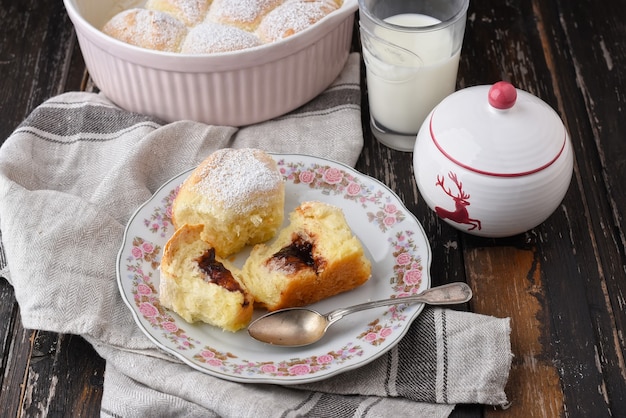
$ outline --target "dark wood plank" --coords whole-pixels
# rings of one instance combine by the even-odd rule
[[[0,369],[0,408],[3,416],[98,416],[101,397],[104,363],[89,344],[79,337],[58,335],[42,331],[25,330],[22,326],[11,286],[4,279],[0,279],[0,336],[2,340],[2,361]],[[0,109],[0,142],[4,141],[19,124],[35,107],[48,98],[68,90],[80,90],[85,83],[85,71],[72,26],[61,1],[26,1],[3,2],[0,6],[1,27],[0,33],[0,95],[3,99]]]
[[[623,411],[624,382],[623,339],[615,330],[623,328],[623,303],[624,285],[623,230],[614,216],[620,210],[610,202],[624,202],[624,196],[612,196],[612,183],[625,177],[619,170],[606,174],[607,158],[604,143],[613,144],[621,141],[601,135],[602,127],[593,125],[608,118],[606,114],[591,114],[589,107],[591,97],[606,97],[609,92],[601,86],[591,95],[588,80],[599,81],[597,56],[592,56],[604,48],[599,40],[592,49],[589,42],[600,33],[620,27],[623,17],[618,14],[604,27],[584,28],[591,22],[607,22],[607,16],[590,19],[588,11],[599,9],[590,4],[520,2],[493,4],[488,8],[478,0],[473,4],[482,11],[492,11],[489,15],[482,14],[471,24],[485,48],[466,49],[465,66],[470,74],[472,62],[486,62],[481,71],[490,74],[501,71],[501,77],[541,97],[560,113],[571,134],[577,158],[575,177],[562,207],[545,223],[516,242],[489,241],[468,237],[464,239],[465,262],[469,280],[482,296],[474,301],[476,311],[513,317],[513,343],[516,356],[510,384],[513,407],[507,412],[513,416],[550,416],[554,413],[576,416],[605,416]],[[528,277],[516,280],[520,267],[512,269],[511,263],[523,256],[529,250],[535,261],[528,265]],[[607,157],[623,161],[622,144]],[[608,100],[615,114],[623,105],[623,99]],[[527,383],[532,376],[541,393]],[[469,86],[474,80],[467,76],[463,79]],[[526,241],[531,245],[528,249],[523,249]]]
[[[20,409],[20,401],[22,397],[23,379],[28,361],[28,341],[29,335],[22,330],[19,320],[13,290],[5,279],[0,279],[0,335],[2,339],[2,361],[0,365],[0,409],[7,417],[17,416]]]
[[[506,390],[511,404],[507,411],[507,417],[554,417],[562,415],[564,409],[564,398],[557,369],[550,354],[550,330],[546,325],[549,314],[545,305],[545,293],[541,265],[536,248],[530,247],[525,249],[513,246],[477,247],[466,250],[468,273],[468,279],[477,297],[472,300],[472,311],[499,317],[511,317],[511,343],[514,356],[510,377]],[[498,416],[498,411],[487,410],[486,416]]]
[[[566,398],[586,400],[569,406],[574,414],[618,414],[626,409],[626,371],[624,365],[624,339],[617,330],[623,330],[626,320],[623,304],[625,289],[624,227],[622,217],[626,194],[623,181],[626,175],[623,112],[624,98],[614,87],[623,84],[623,75],[613,66],[624,60],[623,27],[626,10],[615,3],[601,10],[589,1],[581,2],[558,2],[558,10],[551,19],[558,19],[563,36],[562,48],[553,48],[551,71],[555,76],[555,88],[560,110],[571,133],[577,158],[577,169],[574,189],[568,196],[561,224],[557,224],[550,232],[555,239],[560,236],[568,244],[543,249],[544,257],[560,260],[560,264],[549,264],[546,274],[551,306],[555,314],[552,319]],[[585,388],[598,387],[596,400]],[[560,77],[568,70],[572,76]]]
[[[104,360],[92,354],[93,348],[83,339],[77,336],[65,335],[41,331],[37,331],[33,333],[30,361],[25,388],[23,407],[24,416],[51,416],[94,417],[99,415],[105,364]]]
[[[0,79],[0,97],[11,98],[0,109],[0,137],[3,141],[24,118],[43,100],[60,93],[71,87],[65,84],[73,50],[74,37],[72,25],[61,1],[47,1],[25,0],[24,1],[4,2],[0,6],[0,16],[4,16],[0,30],[0,68],[2,75]]]
[[[626,271],[624,209],[626,202],[626,151],[624,113],[626,99],[623,94],[626,48],[624,44],[626,9],[622,2],[614,2],[602,8],[594,7],[594,3],[587,1],[571,3],[559,1],[561,21],[568,40],[567,48],[555,62],[554,70],[557,74],[570,64],[576,72],[576,78],[559,78],[564,113],[578,117],[569,119],[572,136],[578,139],[574,144],[576,149],[580,200],[573,200],[567,219],[577,228],[590,230],[591,238],[572,236],[574,247],[586,246],[588,250],[576,257],[572,264],[582,274],[580,283],[555,283],[555,292],[567,291],[566,286],[579,286],[585,293],[575,303],[587,304],[591,307],[589,315],[596,343],[594,347],[599,368],[604,376],[599,389],[614,412],[626,411],[626,368],[624,364],[625,346],[623,331],[626,326],[626,311],[623,306],[626,292]],[[582,390],[579,385],[571,388],[572,398],[580,396]],[[582,202],[584,217],[570,215],[579,210]],[[573,367],[578,363],[577,357],[568,359]],[[564,323],[564,338],[569,337]],[[576,368],[568,373],[577,374]],[[555,299],[554,303],[566,303]]]

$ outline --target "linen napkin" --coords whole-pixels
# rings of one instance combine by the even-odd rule
[[[359,75],[359,54],[352,54],[339,78],[313,101],[283,117],[253,126],[241,128],[210,126],[190,121],[170,123],[119,109],[101,94],[70,92],[50,99],[36,108],[0,148],[0,274],[13,285],[24,327],[84,336],[107,362],[101,413],[105,417],[185,416],[218,417],[358,417],[401,416],[446,417],[457,403],[481,403],[501,406],[507,402],[504,390],[511,363],[509,320],[437,308],[426,308],[396,347],[366,366],[314,383],[295,386],[239,383],[223,380],[195,370],[157,348],[139,329],[119,294],[116,278],[116,258],[128,219],[166,180],[197,164],[218,147],[257,147],[268,151],[310,154],[354,165],[362,148]]]

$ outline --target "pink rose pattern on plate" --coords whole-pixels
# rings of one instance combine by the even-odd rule
[[[391,196],[387,195],[380,189],[366,186],[353,175],[338,168],[326,165],[314,164],[307,166],[303,163],[289,163],[279,159],[278,164],[280,171],[287,181],[297,184],[304,184],[314,189],[321,190],[323,194],[331,195],[343,195],[343,198],[360,203],[362,207],[367,208],[372,204],[380,208],[374,212],[367,212],[369,221],[377,223],[382,232],[386,232],[392,226],[403,221],[406,215],[391,202]]]
[[[326,195],[339,196],[357,203],[371,211],[366,212],[368,222],[373,223],[384,233],[401,223],[407,215],[394,203],[393,197],[376,185],[368,186],[352,174],[333,166],[314,163],[289,162],[282,159],[276,162],[286,181],[298,185],[305,185]],[[176,344],[178,350],[194,350],[200,342],[189,337],[167,310],[160,305],[157,291],[152,283],[153,273],[158,270],[161,248],[140,237],[135,237],[126,268],[132,281],[132,292],[137,310],[152,327],[162,331],[165,338]],[[206,345],[193,355],[193,360],[217,372],[244,376],[249,375],[264,375],[276,377],[311,375],[337,366],[356,357],[362,356],[365,350],[351,342],[340,349],[304,358],[292,358],[288,361],[273,362],[269,361],[258,362],[242,360],[232,353],[220,351],[210,346]],[[413,231],[399,231],[388,240],[393,249],[394,263],[394,275],[389,280],[393,293],[389,297],[404,297],[418,292],[422,283],[422,265],[417,245],[412,238]],[[368,325],[367,329],[357,336],[362,342],[376,346],[383,344],[387,338],[403,325],[406,319],[405,305],[390,307],[382,316]],[[171,219],[171,207],[180,185],[170,191],[144,222],[146,230],[162,239],[167,237],[173,227]]]
[[[403,221],[405,217],[404,213],[399,210],[393,203],[385,203],[382,208],[374,213],[370,212],[366,213],[370,222],[377,222],[381,231],[386,232],[392,227],[396,224]],[[388,195],[385,200],[389,200],[392,198]]]
[[[314,374],[334,367],[356,356],[360,356],[364,353],[360,346],[355,346],[350,343],[339,350],[316,356],[312,356],[305,358],[294,358],[287,361],[274,362],[270,361],[254,362],[243,360],[239,362],[230,362],[229,360],[237,357],[229,353],[223,353],[207,346],[192,358],[197,361],[225,373],[244,376],[261,375],[268,375],[273,377],[300,376]]]
[[[153,233],[158,233],[160,237],[164,238],[168,236],[168,232],[173,226],[171,217],[172,215],[172,204],[175,197],[178,193],[180,186],[178,186],[171,191],[162,201],[163,206],[159,206],[155,208],[149,219],[144,219],[144,224],[149,231]]]
[[[413,295],[419,292],[422,282],[422,269],[421,258],[416,255],[418,250],[415,240],[411,238],[413,231],[405,231],[403,232],[398,232],[395,240],[390,240],[393,250],[393,255],[395,258],[394,275],[390,282],[395,293],[390,296],[390,298],[400,298]],[[383,313],[383,317],[389,316],[388,320],[384,322],[379,318],[369,324],[369,328],[357,337],[373,345],[380,345],[397,329],[406,321],[407,317],[404,313],[406,305],[398,305],[389,307],[389,310]]]
[[[178,327],[174,318],[170,315],[168,310],[162,307],[159,301],[157,290],[152,282],[154,272],[159,268],[159,258],[161,247],[139,237],[135,237],[130,254],[127,258],[127,271],[132,282],[132,292],[134,301],[138,311],[153,328],[161,329],[165,337],[177,345],[178,350],[193,349],[199,342],[190,338],[183,329]]]
[[[366,186],[353,175],[337,168],[318,164],[313,164],[307,167],[304,163],[287,163],[283,160],[278,162],[279,168],[286,180],[297,184],[301,183],[308,184],[310,188],[322,189],[326,194],[343,195],[344,198],[358,202],[365,208],[374,205],[381,208],[375,212],[367,212],[368,222],[376,223],[382,232],[387,232],[390,228],[404,220],[406,215],[392,202],[392,197],[381,190]],[[391,242],[396,260],[394,268],[395,276],[390,280],[395,293],[389,297],[402,297],[416,293],[419,289],[421,284],[422,268],[420,258],[414,256],[418,249],[411,237],[412,231],[398,232],[395,240]],[[406,317],[403,313],[405,306],[400,305],[391,307],[383,316],[390,316],[389,321],[383,324],[378,320],[369,325],[369,329],[357,337],[373,345],[380,345],[392,334],[394,330],[401,326]]]

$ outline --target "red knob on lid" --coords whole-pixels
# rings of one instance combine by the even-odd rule
[[[512,108],[516,102],[517,96],[517,91],[513,85],[505,81],[501,81],[494,84],[490,89],[488,95],[488,100],[490,105],[495,108],[503,110]]]

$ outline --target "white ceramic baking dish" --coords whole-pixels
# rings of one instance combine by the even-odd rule
[[[100,31],[105,22],[116,13],[140,2],[113,0],[64,0],[65,7],[75,27],[80,47],[88,70],[98,88],[115,103],[126,110],[156,116],[167,122],[178,120],[193,120],[215,125],[244,126],[274,118],[297,108],[321,93],[340,73],[350,52],[355,12],[357,8],[357,0],[345,0],[341,8],[318,22],[310,28],[278,42],[240,51],[207,55],[187,55],[143,49],[111,38]]]

